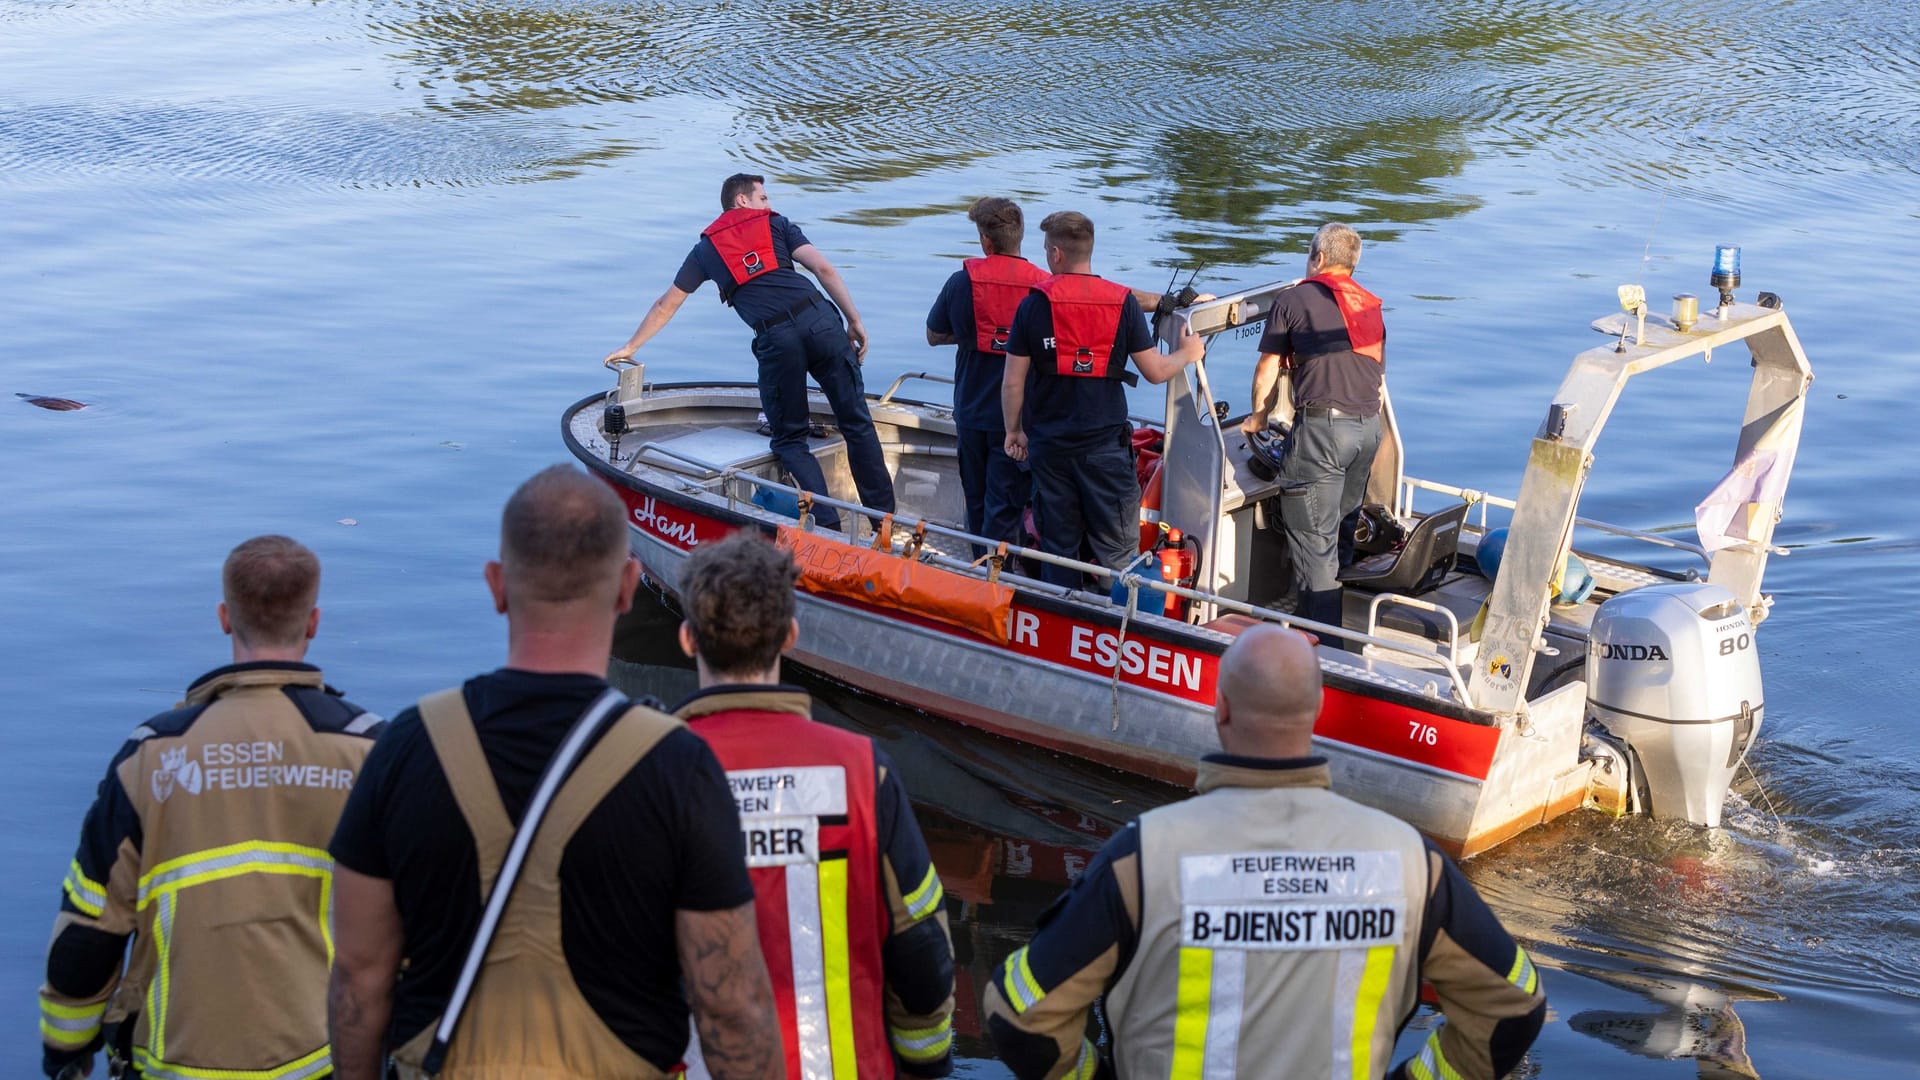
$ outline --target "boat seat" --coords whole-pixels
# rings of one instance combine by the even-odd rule
[[[1458,505],[1426,515],[1415,526],[1403,544],[1395,550],[1367,556],[1342,569],[1337,576],[1343,585],[1374,591],[1416,595],[1435,587],[1453,567],[1464,522],[1471,504],[1463,501]]]

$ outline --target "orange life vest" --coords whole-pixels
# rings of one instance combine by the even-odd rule
[[[882,946],[890,930],[880,877],[876,810],[876,765],[869,739],[812,721],[795,711],[781,711],[775,694],[747,693],[743,705],[758,699],[771,708],[724,708],[701,716],[696,708],[682,709],[692,730],[706,739],[725,769],[740,810],[749,870],[755,889],[758,933],[772,981],[785,1046],[787,1076],[892,1077],[895,1069],[885,1021]]]
[[[702,232],[729,275],[729,279],[715,279],[724,300],[728,300],[735,289],[761,275],[772,271],[782,264],[777,260],[770,223],[773,212],[768,208],[735,208],[722,214]]]
[[[1012,321],[1018,306],[1035,285],[1047,277],[1047,273],[1022,257],[994,254],[982,258],[966,260],[963,265],[970,281],[977,351],[1002,356],[1007,349]]]
[[[1036,283],[1033,288],[1046,295],[1051,305],[1056,361],[1052,374],[1067,377],[1128,379],[1125,360],[1114,364],[1114,349],[1129,288],[1090,274],[1056,274]]]
[[[1354,351],[1382,363],[1384,354],[1384,326],[1381,312],[1382,301],[1354,281],[1350,275],[1319,274],[1304,280],[1325,286],[1332,294],[1341,313]]]

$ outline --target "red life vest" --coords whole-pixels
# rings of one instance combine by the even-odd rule
[[[1056,356],[1055,375],[1071,377],[1127,379],[1124,357],[1116,364],[1114,350],[1126,297],[1131,293],[1128,287],[1088,274],[1069,273],[1052,275],[1032,286],[1047,296],[1051,306]]]
[[[757,927],[782,1027],[787,1076],[892,1077],[895,1073],[884,1011],[882,947],[891,927],[880,874],[875,802],[876,766],[870,739],[808,720],[805,694],[770,689],[739,692],[743,707],[699,714],[699,697],[688,710],[690,729],[707,741],[725,769],[740,810],[750,876],[755,887]],[[704,700],[708,706],[723,705],[727,694]]]
[[[1348,275],[1321,274],[1304,280],[1325,286],[1332,294],[1341,313],[1354,351],[1380,363],[1384,363],[1384,329],[1381,300],[1359,285]]]
[[[770,209],[736,208],[722,214],[701,233],[710,244],[731,276],[731,281],[718,281],[724,296],[730,296],[733,289],[779,267],[773,242],[770,220],[773,213]]]
[[[1048,276],[1045,271],[1021,257],[995,254],[983,258],[966,260],[963,265],[970,281],[976,338],[975,348],[981,353],[1005,355],[1012,321],[1019,304],[1037,284]]]

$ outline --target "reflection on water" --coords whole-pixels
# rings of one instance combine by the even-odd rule
[[[978,194],[1010,193],[1035,213],[1076,206],[1100,222],[1103,263],[1129,281],[1160,284],[1148,262],[1208,263],[1202,287],[1296,274],[1308,228],[1339,215],[1367,231],[1369,271],[1392,306],[1397,398],[1415,472],[1510,494],[1543,398],[1619,280],[1701,290],[1713,242],[1745,242],[1752,287],[1782,290],[1820,377],[1780,541],[1797,549],[1767,571],[1782,604],[1764,632],[1768,724],[1720,836],[1581,813],[1470,862],[1468,873],[1540,959],[1555,1010],[1534,1060],[1551,1077],[1656,1076],[1695,1066],[1779,1077],[1909,1069],[1920,1025],[1920,796],[1912,613],[1920,602],[1920,511],[1911,500],[1910,403],[1920,396],[1919,324],[1900,287],[1920,275],[1920,5],[1884,0],[1712,0],[1659,6],[1622,0],[1305,0],[1095,3],[609,0],[121,0],[108,4],[0,0],[0,341],[16,391],[93,402],[79,413],[0,408],[7,521],[0,536],[0,670],[16,720],[1,841],[19,879],[0,892],[7,985],[28,992],[78,816],[111,748],[174,681],[206,666],[207,574],[238,536],[281,529],[317,545],[329,573],[320,659],[354,697],[386,712],[497,657],[496,623],[475,578],[509,482],[561,456],[553,421],[563,404],[604,385],[597,357],[632,326],[635,278],[656,289],[713,207],[713,183],[738,167],[769,174],[845,270],[877,339],[869,384],[946,359],[922,346],[920,316],[972,236],[960,210]],[[966,1031],[981,981],[1119,821],[1179,794],[814,685],[823,716],[870,731],[902,763],[954,898]],[[1727,465],[1728,431],[1704,432],[1705,382],[1677,378],[1652,399],[1624,398],[1590,490],[1592,516],[1686,535],[1689,508]],[[751,363],[736,319],[706,303],[663,338],[655,378],[742,378]],[[1243,387],[1249,343],[1211,360],[1220,388]],[[669,699],[692,685],[668,664],[649,668]],[[1698,373],[1744,387],[1744,356]],[[1639,445],[1631,429],[1675,435],[1682,450]],[[31,1070],[30,1039],[9,1044],[11,1072]]]

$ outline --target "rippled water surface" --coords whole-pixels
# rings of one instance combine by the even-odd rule
[[[874,336],[869,383],[951,362],[922,343],[925,308],[973,239],[962,208],[988,192],[1095,218],[1100,270],[1153,287],[1181,264],[1212,289],[1294,276],[1310,229],[1331,217],[1355,222],[1369,241],[1360,277],[1389,302],[1392,383],[1413,473],[1511,493],[1541,409],[1620,281],[1701,294],[1714,243],[1744,244],[1746,285],[1784,295],[1818,377],[1769,584],[1779,603],[1763,634],[1768,727],[1721,834],[1578,813],[1469,863],[1471,876],[1545,967],[1553,1015],[1526,1068],[1547,1077],[1902,1075],[1920,1048],[1920,739],[1913,720],[1920,541],[1908,413],[1920,394],[1920,7],[1886,0],[1679,4],[1476,2],[710,4],[0,0],[0,683],[9,704],[0,827],[0,969],[16,1014],[6,1071],[32,1070],[32,990],[79,817],[118,739],[226,653],[213,618],[219,560],[238,538],[271,529],[305,538],[327,565],[317,659],[352,696],[382,713],[498,660],[505,645],[479,579],[503,496],[527,473],[560,457],[559,410],[606,383],[596,360],[625,337],[713,212],[719,178],[740,169],[767,173],[774,199],[841,268]],[[972,1075],[998,1075],[972,1005],[980,981],[1120,820],[1179,793],[979,736],[823,685],[823,709],[884,739],[909,779],[949,889],[963,968],[962,1048]],[[1585,510],[1625,525],[1681,529],[1727,460],[1747,367],[1719,357],[1630,390],[1601,446]],[[653,378],[748,377],[747,333],[705,293],[645,353]],[[1251,346],[1222,342],[1209,362],[1219,387],[1242,402]],[[81,399],[83,411],[43,412],[13,393]],[[659,660],[660,628],[639,627],[634,656]],[[685,673],[647,667],[635,676],[683,685]]]

